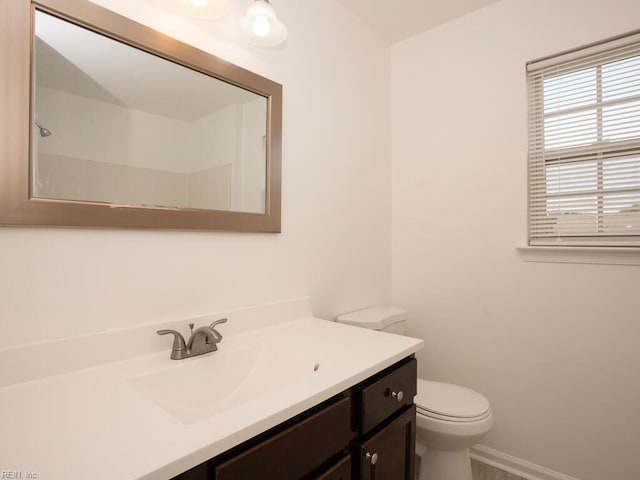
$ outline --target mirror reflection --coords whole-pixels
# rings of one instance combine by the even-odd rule
[[[225,210],[256,213],[265,213],[266,178],[267,98],[142,51],[37,10],[35,18],[35,92],[32,155],[32,189],[33,197],[156,207]]]

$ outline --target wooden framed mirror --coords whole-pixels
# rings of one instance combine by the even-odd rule
[[[281,85],[84,0],[13,0],[0,5],[0,96],[2,100],[0,139],[0,226],[34,226],[280,232],[281,184],[282,89]]]

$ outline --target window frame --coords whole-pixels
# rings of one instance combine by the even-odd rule
[[[640,233],[625,235],[618,232],[606,236],[606,220],[614,217],[606,212],[606,198],[621,192],[606,190],[606,161],[637,157],[640,166],[640,135],[630,140],[609,141],[605,137],[605,108],[640,101],[640,94],[604,101],[603,66],[630,58],[640,58],[640,30],[631,33],[527,63],[528,117],[528,204],[527,233],[529,247],[599,247],[603,248],[640,247]],[[545,112],[545,80],[567,75],[591,68],[595,68],[595,100],[559,112]],[[578,233],[569,235],[558,230],[554,233],[541,233],[540,222],[546,214],[550,224],[558,219],[549,215],[549,198],[555,198],[561,202],[561,198],[586,197],[594,192],[596,211],[594,215],[597,230],[591,235],[587,234],[587,223],[581,218]],[[571,147],[545,148],[546,118],[559,118],[561,114],[587,112],[595,110],[595,142]],[[596,161],[595,189],[586,188],[582,190],[567,188],[568,192],[559,191],[553,195],[549,194],[548,168],[551,160],[556,160],[556,165],[586,164]],[[637,46],[638,50],[626,55],[620,47],[626,45]],[[635,196],[640,190],[632,178],[631,186],[625,189]],[[558,174],[558,190],[562,187],[562,176]],[[630,212],[632,221],[636,220],[635,210]],[[635,208],[636,202],[632,197],[631,208]],[[605,52],[601,61],[588,59],[599,59]],[[640,223],[640,211],[637,216]],[[570,67],[575,61],[575,68]],[[554,155],[550,160],[548,154]]]

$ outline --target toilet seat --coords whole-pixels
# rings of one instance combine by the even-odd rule
[[[491,413],[489,402],[483,395],[462,386],[439,382],[418,379],[418,391],[414,401],[416,405],[418,414],[441,420],[453,422],[472,422],[482,420],[488,417]]]
[[[463,418],[457,417],[438,414],[424,409],[418,406],[416,410],[417,415],[422,415],[426,417],[433,418],[445,421],[454,422],[458,422],[462,423],[479,421],[484,419],[491,415],[491,411],[488,411],[481,415],[476,417],[468,418]]]

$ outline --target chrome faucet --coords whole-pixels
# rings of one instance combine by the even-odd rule
[[[186,342],[182,334],[174,330],[161,330],[157,331],[158,335],[174,334],[174,339],[170,359],[179,360],[215,351],[217,350],[217,343],[221,342],[222,336],[215,328],[217,325],[228,322],[227,317],[213,322],[208,326],[202,326],[193,331],[194,323],[189,324],[191,331],[190,339]]]

